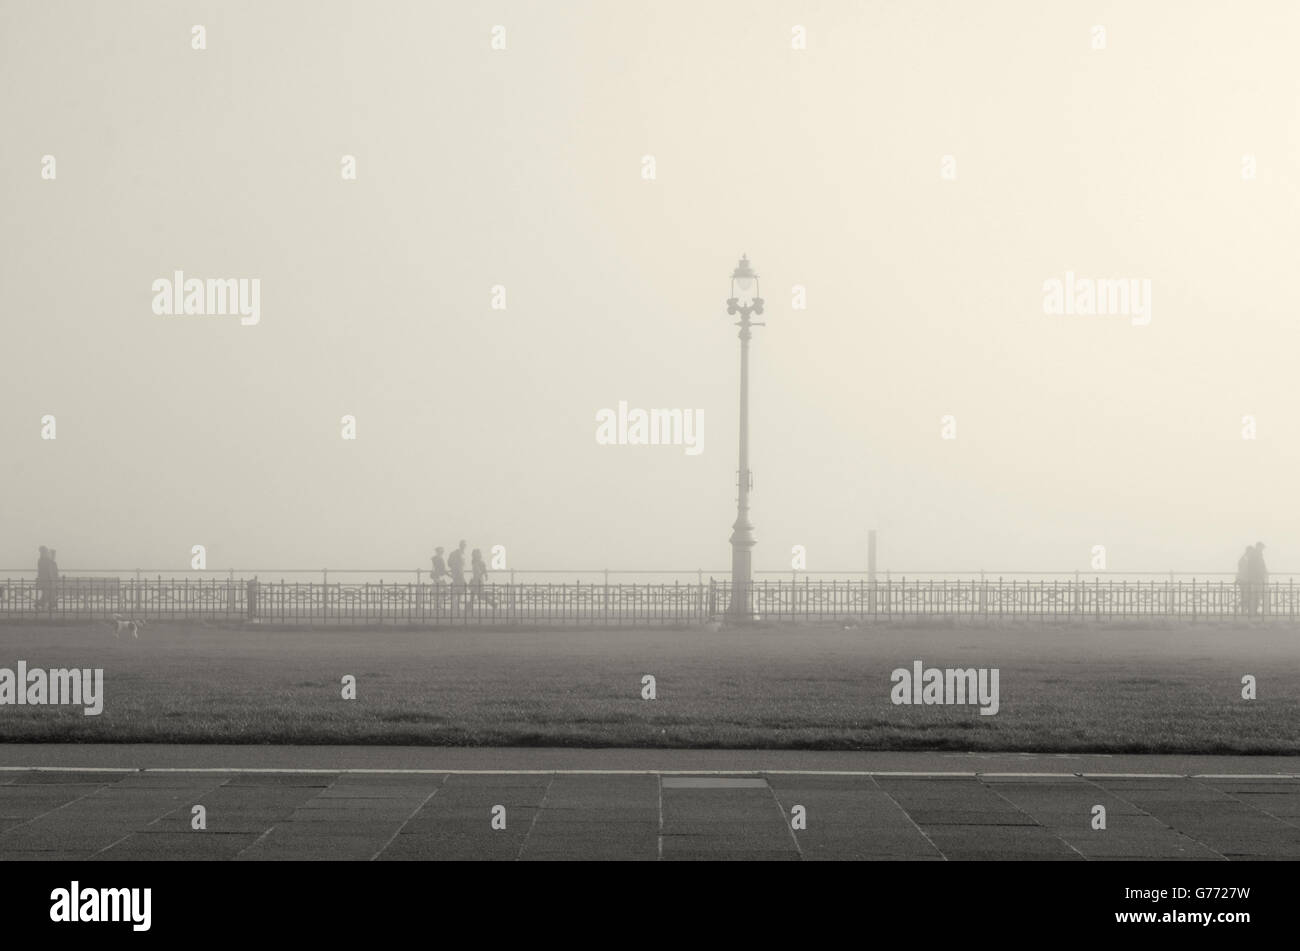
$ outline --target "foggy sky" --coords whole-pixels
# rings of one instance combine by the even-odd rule
[[[1117,570],[1232,570],[1243,546],[1264,539],[1273,569],[1300,569],[1296,387],[1300,181],[1296,4],[1198,3],[341,3],[7,3],[0,7],[0,447],[0,567],[32,567],[40,543],[57,547],[61,566],[187,568],[192,544],[206,545],[209,567],[424,567],[434,545],[506,546],[512,568],[725,568],[735,495],[738,341],[725,309],[731,269],[745,251],[760,276],[768,310],[751,346],[755,567],[787,568],[793,544],[807,547],[809,569],[864,568],[867,529],[879,529],[882,569],[1084,570],[1097,543]],[[193,277],[261,279],[261,319],[155,316],[150,284],[178,269]],[[1152,320],[1043,314],[1043,282],[1066,275],[1152,281]],[[597,445],[596,413],[623,400],[633,407],[703,410],[705,448]],[[357,156],[357,181],[340,180],[342,155]],[[207,50],[189,48],[194,23],[207,26]],[[340,439],[342,415],[356,415],[358,439]],[[507,27],[507,50],[488,48],[494,24]],[[57,180],[40,179],[42,155],[57,157]],[[490,309],[492,285],[507,287],[507,310]],[[807,27],[808,50],[790,49],[794,24]],[[57,416],[57,440],[40,439],[43,415]],[[807,310],[791,309],[792,285],[807,286]],[[940,439],[941,417],[956,416],[957,439]],[[1242,155],[1257,157],[1258,178],[1242,180]],[[940,178],[941,156],[955,156],[956,180]],[[1257,417],[1258,439],[1240,438],[1246,414]],[[642,180],[642,156],[655,156],[657,180]],[[1107,49],[1091,49],[1095,24],[1106,26]]]

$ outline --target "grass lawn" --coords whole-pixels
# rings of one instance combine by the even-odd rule
[[[416,744],[1103,752],[1300,753],[1300,629],[1279,624],[1021,624],[1003,627],[909,623],[844,629],[837,625],[710,631],[700,628],[468,630],[230,628],[196,624],[150,625],[138,641],[115,641],[106,624],[0,626],[0,667],[104,667],[104,713],[87,718],[79,708],[0,706],[0,741]],[[928,666],[1000,668],[1000,713],[981,717],[977,707],[892,705],[890,672],[920,659]],[[1241,700],[1241,677],[1257,677],[1258,700]],[[357,677],[358,699],[342,700],[341,677]],[[657,700],[641,700],[641,677],[657,678]]]

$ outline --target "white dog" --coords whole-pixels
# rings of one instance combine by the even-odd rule
[[[112,614],[108,623],[114,627],[115,638],[119,638],[122,633],[129,630],[133,638],[138,639],[140,629],[145,625],[146,621],[142,619],[134,619],[125,617],[119,614]]]

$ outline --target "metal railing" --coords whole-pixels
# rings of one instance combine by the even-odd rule
[[[52,585],[27,579],[0,580],[0,621],[103,619],[113,614],[163,621],[207,620],[316,625],[416,624],[420,625],[607,624],[703,623],[730,614],[732,590],[729,581],[709,579],[699,583],[539,583],[436,585],[425,582],[254,582],[247,579],[125,579],[101,576],[64,578]],[[1294,622],[1300,614],[1300,591],[1292,579],[1248,587],[1220,579],[1105,580],[935,579],[889,578],[882,580],[757,580],[749,588],[749,604],[739,613],[767,620],[882,620],[925,617],[1100,619],[1178,618],[1199,619],[1246,617]]]

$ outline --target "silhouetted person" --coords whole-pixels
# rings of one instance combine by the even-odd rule
[[[250,620],[256,619],[258,615],[259,601],[259,591],[260,585],[256,575],[247,582],[246,589],[247,615]]]
[[[443,547],[437,546],[432,561],[432,583],[434,587],[434,593],[435,605],[443,600],[443,589],[450,579]]]
[[[51,554],[47,546],[40,546],[37,567],[37,595],[36,608],[52,610],[53,602],[52,578],[53,574]]]
[[[59,598],[59,589],[60,575],[57,563],[56,550],[51,548],[49,551],[49,569],[50,575],[49,582],[50,586],[49,588],[52,601],[51,609],[57,606]]]
[[[495,607],[497,602],[490,598],[484,598],[483,593],[484,582],[487,576],[487,570],[480,549],[473,549],[471,557],[471,569],[472,573],[470,601],[485,601]]]
[[[448,560],[448,564],[452,587],[453,603],[458,603],[466,591],[465,568],[465,553],[468,543],[462,539],[456,550],[451,553]]]
[[[1251,583],[1254,593],[1252,604],[1254,613],[1267,613],[1268,607],[1267,589],[1268,581],[1268,573],[1264,558],[1264,543],[1258,542],[1254,547],[1250,566],[1251,576]]]
[[[1251,614],[1251,600],[1253,592],[1251,586],[1251,569],[1254,550],[1252,546],[1247,546],[1238,562],[1235,582],[1238,595],[1239,613]]]

